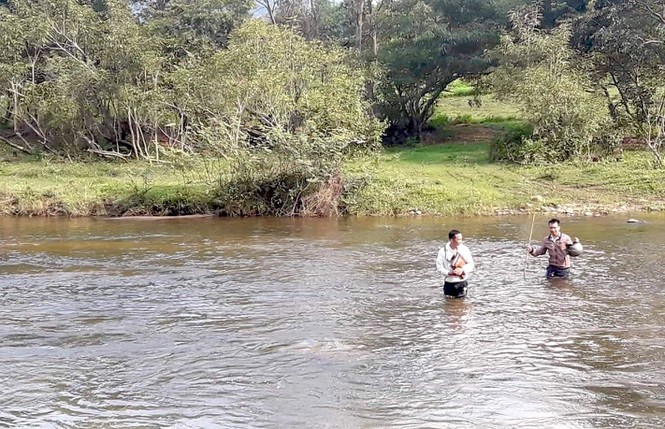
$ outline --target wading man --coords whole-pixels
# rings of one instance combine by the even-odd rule
[[[569,276],[571,263],[568,248],[579,241],[577,237],[572,240],[568,235],[560,231],[560,221],[557,219],[551,219],[548,223],[550,234],[545,238],[540,246],[527,246],[527,252],[533,256],[539,256],[548,253],[549,257],[549,263],[546,273],[547,278],[551,278],[555,277],[566,278]]]
[[[437,270],[444,276],[444,295],[452,297],[462,297],[466,295],[468,284],[468,275],[474,270],[474,262],[472,256],[468,247],[463,244],[463,236],[461,232],[457,230],[451,230],[448,235],[449,241],[438,252],[436,263]]]

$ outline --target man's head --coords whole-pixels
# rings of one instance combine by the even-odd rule
[[[552,236],[555,237],[559,235],[560,229],[560,220],[553,218],[548,223],[549,229]]]
[[[462,233],[460,231],[453,229],[448,233],[449,240],[454,247],[455,247],[461,243],[463,239]]]

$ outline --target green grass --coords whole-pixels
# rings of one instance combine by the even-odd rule
[[[473,96],[477,91],[475,87],[469,83],[464,81],[461,79],[457,79],[449,84],[446,89],[442,95],[444,97],[452,97],[469,96]]]
[[[27,160],[0,163],[0,212],[5,214],[36,215],[65,214],[75,216],[84,216],[92,214],[106,214],[108,208],[114,210],[123,207],[139,214],[151,212],[156,207],[184,212],[195,211],[202,212],[210,203],[209,191],[215,179],[215,170],[206,171],[206,167],[200,164],[186,169],[162,164],[150,164],[141,162],[119,163],[95,162],[83,163],[56,162],[45,160]]]
[[[474,103],[474,96],[442,97],[438,102],[435,113],[429,122],[435,126],[447,123],[456,124],[462,123],[469,124],[502,124],[520,121],[520,114],[518,106],[496,100],[492,95],[483,95],[478,97],[482,104],[479,106]]]
[[[397,162],[398,159],[400,163],[415,164],[425,166],[431,166],[470,165],[468,164],[481,165],[489,163],[488,155],[488,148],[486,144],[474,144],[470,145],[462,144],[451,144],[449,145],[421,146],[410,150],[394,149],[386,150],[387,162]]]
[[[654,169],[651,154],[644,152],[627,152],[621,162],[607,162],[591,163],[572,162],[541,166],[520,166],[489,162],[489,140],[495,131],[523,126],[518,106],[498,101],[490,95],[482,95],[480,105],[468,102],[475,99],[471,96],[442,97],[430,123],[435,129],[424,144],[415,147],[388,150],[379,157],[370,173],[363,173],[362,163],[351,163],[346,171],[351,179],[365,176],[365,181],[370,184],[349,200],[349,212],[359,215],[404,215],[415,209],[434,215],[482,215],[510,211],[530,211],[560,205],[571,207],[577,212],[605,213],[620,206],[665,209],[665,170]]]
[[[370,175],[369,185],[350,200],[349,211],[357,215],[404,215],[415,209],[434,215],[485,215],[507,210],[537,210],[544,206],[566,205],[574,207],[579,211],[603,213],[623,205],[665,208],[665,171],[652,169],[650,155],[642,152],[627,152],[624,162],[590,163],[564,163],[553,166],[539,166],[525,167],[488,163],[488,144],[453,143],[444,145],[389,151],[380,157]],[[348,165],[348,177],[358,177],[362,174],[360,163]],[[532,201],[536,195],[542,197],[542,201]]]
[[[445,144],[388,150],[376,157],[350,162],[345,167],[347,190],[344,200],[351,215],[406,215],[414,208],[430,215],[485,215],[507,210],[538,210],[543,206],[572,205],[581,211],[604,212],[623,205],[665,208],[665,170],[653,169],[651,154],[644,152],[627,152],[622,162],[580,163],[572,162],[546,166],[523,167],[488,162],[488,143],[451,142]],[[209,212],[213,211],[216,185],[224,167],[221,162],[203,160],[179,167],[160,164],[134,163],[71,163],[25,160],[0,163],[0,212],[5,214],[62,215],[118,214],[108,210],[118,209],[127,214],[180,214]],[[533,202],[535,195],[541,196],[543,201]]]
[[[651,154],[644,152],[625,152],[623,161],[591,163],[570,162],[544,166],[519,166],[489,162],[488,147],[493,130],[521,126],[517,107],[498,102],[489,96],[483,96],[481,107],[469,106],[472,96],[442,97],[436,112],[449,118],[430,137],[428,144],[386,150],[376,157],[355,160],[346,164],[344,173],[346,186],[344,202],[351,215],[405,215],[416,209],[431,215],[484,215],[507,211],[530,211],[557,205],[573,206],[577,212],[604,213],[621,206],[665,209],[665,170],[654,169]],[[150,164],[136,161],[128,163],[114,162],[69,163],[29,158],[21,159],[8,152],[0,156],[0,213],[40,215],[59,214],[73,215],[110,214],[117,209],[130,214],[159,213],[200,213],[212,211],[215,205],[216,189],[225,170],[225,162],[192,158],[182,165]]]

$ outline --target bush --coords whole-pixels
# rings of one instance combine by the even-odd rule
[[[501,161],[506,161],[518,163],[531,163],[541,161],[546,158],[546,151],[544,145],[531,139],[533,129],[529,124],[513,125],[492,141],[489,147],[489,159],[494,162]]]
[[[296,215],[315,212],[326,204],[317,204],[315,194],[329,199],[332,194],[324,189],[338,173],[344,160],[360,152],[378,150],[384,125],[372,116],[370,103],[362,96],[367,78],[365,71],[357,66],[353,57],[343,50],[308,41],[289,30],[257,21],[251,21],[232,32],[228,49],[218,53],[200,68],[189,72],[204,79],[198,80],[201,85],[193,88],[186,74],[180,77],[178,89],[186,111],[207,113],[198,115],[195,129],[197,141],[209,152],[228,160],[228,176],[220,180],[220,197],[223,212],[229,215]]]
[[[622,141],[623,141],[622,132],[614,127],[609,127],[604,130],[599,135],[595,136],[592,145],[593,151],[591,155],[591,160],[596,161],[605,160],[607,159],[616,161],[621,159],[623,154]]]
[[[514,35],[503,37],[501,46],[496,51],[502,64],[490,79],[499,98],[515,101],[520,105],[525,119],[534,126],[530,139],[517,135],[508,135],[505,142],[496,144],[496,156],[520,162],[556,162],[577,158],[591,158],[595,145],[609,123],[605,102],[599,94],[586,91],[592,86],[581,62],[574,62],[574,55],[569,46],[570,32],[566,25],[562,25],[550,33],[537,29],[537,20],[529,21],[529,17],[537,16],[537,12],[527,10],[513,14]],[[523,152],[529,150],[536,151],[531,154]]]
[[[443,128],[448,125],[450,124],[451,120],[449,116],[447,114],[443,113],[438,113],[432,117],[428,122],[428,125],[434,128]]]
[[[245,176],[234,176],[220,186],[216,200],[219,206],[219,214],[226,216],[288,216],[300,213],[302,209],[302,185],[307,183],[307,178],[300,172],[284,172],[280,174],[266,175],[261,177],[249,175]]]

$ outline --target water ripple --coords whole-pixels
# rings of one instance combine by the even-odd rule
[[[0,270],[0,428],[522,428],[661,428],[665,422],[665,348],[661,336],[665,317],[665,293],[660,286],[665,275],[657,257],[665,239],[658,222],[641,238],[643,246],[631,249],[632,258],[621,257],[630,231],[620,222],[599,225],[571,223],[572,232],[585,237],[586,254],[575,260],[574,279],[554,282],[543,279],[545,258],[524,260],[524,237],[528,235],[529,220],[465,221],[464,229],[478,265],[465,300],[444,300],[433,260],[447,230],[435,220],[208,220],[171,223],[38,222],[32,226],[21,219],[6,228],[7,251]]]

